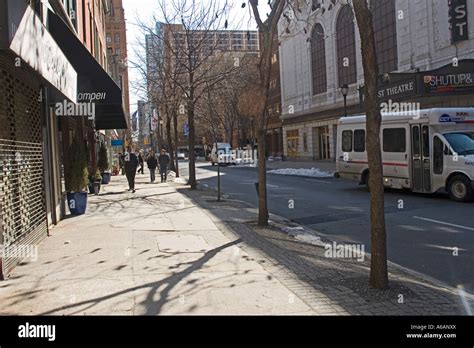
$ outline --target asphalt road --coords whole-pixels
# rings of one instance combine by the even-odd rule
[[[461,286],[474,295],[474,203],[459,203],[451,201],[448,196],[414,194],[408,191],[391,190],[386,192],[386,217],[388,256],[389,260],[409,269],[416,271],[442,281],[454,287]],[[364,244],[366,252],[370,252],[369,193],[355,182],[333,178],[313,178],[268,174],[268,202],[270,212],[292,220],[331,237],[337,241]],[[235,199],[241,200],[257,206],[257,197],[254,184],[257,180],[257,168],[231,167],[221,167],[221,186],[224,193]],[[197,169],[197,177],[199,182],[214,188],[217,184],[216,174],[217,168],[201,162]],[[187,163],[182,163],[182,174],[187,175]],[[290,200],[295,203],[291,210]]]

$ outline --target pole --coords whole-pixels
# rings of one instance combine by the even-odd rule
[[[347,117],[347,97],[348,96],[344,95],[344,109],[345,117]]]

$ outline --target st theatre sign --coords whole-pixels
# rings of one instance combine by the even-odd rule
[[[467,4],[467,0],[448,0],[449,12],[449,18],[451,34],[451,39],[453,43],[455,42],[467,40],[469,39],[468,20]]]

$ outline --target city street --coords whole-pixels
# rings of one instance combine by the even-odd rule
[[[403,191],[389,190],[386,194],[386,215],[388,256],[390,261],[407,268],[446,283],[453,287],[462,286],[470,293],[474,293],[474,282],[472,278],[472,264],[474,264],[474,225],[472,221],[473,204],[464,204],[453,202],[445,195],[421,195]],[[366,251],[370,251],[369,195],[365,188],[354,182],[333,178],[313,178],[268,174],[268,199],[270,212],[306,226],[339,242],[364,243]],[[254,183],[257,177],[257,169],[248,167],[221,166],[222,191],[225,197],[241,200],[257,206],[257,197]],[[197,171],[199,182],[212,188],[216,187],[217,168],[202,162]],[[294,201],[294,209],[289,208],[290,199]],[[187,170],[183,162],[183,171]]]

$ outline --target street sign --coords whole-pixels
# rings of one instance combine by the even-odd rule
[[[111,146],[114,147],[122,147],[124,143],[124,141],[120,139],[116,140],[112,140],[111,142]]]
[[[187,122],[184,124],[184,131],[183,129],[184,135],[184,136],[188,137],[189,135],[189,126]]]

